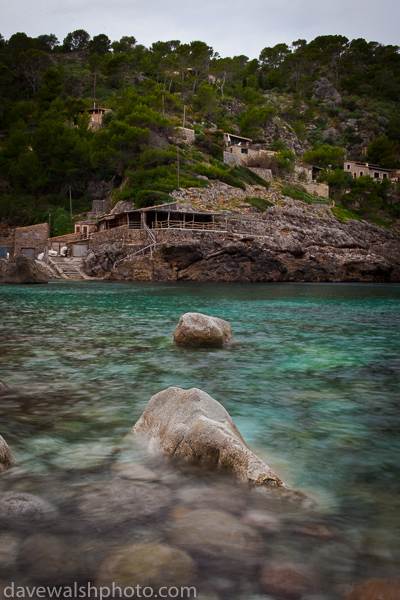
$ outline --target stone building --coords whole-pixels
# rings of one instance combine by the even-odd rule
[[[102,121],[103,117],[106,113],[111,112],[111,109],[107,109],[102,107],[93,107],[93,108],[81,110],[80,113],[88,113],[90,118],[88,127],[96,131],[102,127]]]
[[[275,151],[263,149],[259,143],[253,143],[252,139],[237,135],[236,134],[224,133],[224,162],[230,166],[241,165],[246,165],[246,162],[251,158],[265,157],[275,155]]]
[[[13,255],[24,254],[30,258],[36,259],[40,253],[44,252],[47,245],[47,241],[50,232],[48,223],[43,223],[26,227],[22,227],[15,229],[14,236],[14,248]]]
[[[83,238],[87,238],[90,233],[94,233],[96,230],[96,225],[97,221],[95,220],[80,220],[82,221],[77,221],[75,224],[75,234],[81,234]]]
[[[354,161],[346,161],[344,164],[344,171],[350,174],[355,179],[364,176],[368,175],[377,180],[381,181],[387,178],[390,180],[395,180],[396,174],[392,175],[394,170],[392,169],[386,169],[374,164],[358,162]]]

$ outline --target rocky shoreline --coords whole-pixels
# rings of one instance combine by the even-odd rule
[[[326,207],[314,206],[311,211],[306,203],[287,202],[286,207],[272,206],[253,220],[246,222],[247,232],[239,234],[233,230],[219,233],[169,230],[155,231],[157,245],[152,255],[138,255],[113,267],[115,262],[128,254],[127,249],[119,243],[104,243],[91,248],[84,260],[84,269],[87,275],[113,280],[153,281],[274,282],[366,282],[387,283],[400,281],[400,237],[397,231],[389,230],[366,221],[348,220],[344,224]]]

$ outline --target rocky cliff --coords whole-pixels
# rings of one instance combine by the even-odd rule
[[[301,203],[288,202],[285,207],[273,206],[246,225],[248,233],[237,234],[234,230],[220,233],[167,230],[155,232],[157,244],[152,256],[138,256],[120,263],[112,270],[113,257],[120,258],[122,250],[118,245],[103,245],[92,250],[85,260],[87,275],[105,275],[107,279],[170,281],[180,280],[199,281],[243,281],[247,282],[266,281],[345,282],[400,282],[400,237],[398,233],[364,221],[348,220],[345,224],[336,218],[327,207],[310,207]]]

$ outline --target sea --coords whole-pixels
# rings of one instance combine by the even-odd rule
[[[282,593],[267,575],[282,564],[306,574],[313,583],[296,597],[345,598],[354,584],[369,578],[400,575],[400,284],[196,283],[58,281],[43,285],[0,286],[0,379],[10,388],[0,395],[0,432],[15,455],[16,467],[0,476],[0,590],[12,579],[27,584],[96,581],[112,553],[131,544],[162,544],[181,548],[197,564],[198,597],[237,600],[280,598]],[[300,492],[298,501],[268,493],[263,496],[222,474],[163,460],[143,448],[131,448],[128,435],[151,397],[170,386],[202,389],[225,407],[248,445],[291,488]],[[203,541],[201,549],[173,534],[175,520],[196,510],[195,518],[214,520],[213,511],[226,512],[261,537],[263,549],[245,569],[227,561],[229,545],[218,554]],[[97,499],[90,514],[90,489],[106,488],[117,479],[115,462],[139,463],[154,473],[155,485],[167,488],[171,500],[150,515],[132,516],[120,497],[104,496],[105,520]],[[173,345],[173,332],[182,313],[198,312],[230,321],[235,343],[224,348],[192,348]],[[59,543],[66,553],[79,550],[79,573],[54,568],[58,575],[38,572],[24,551],[32,537],[40,547]],[[57,518],[22,522],[2,515],[2,503],[11,493],[37,495],[55,507]],[[4,560],[1,542],[14,540],[15,559]],[[123,508],[125,520],[111,520]],[[117,480],[131,486],[134,476]]]

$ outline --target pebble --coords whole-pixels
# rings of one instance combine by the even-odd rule
[[[117,475],[123,478],[132,480],[153,481],[157,480],[158,478],[157,474],[144,466],[137,463],[131,462],[115,462],[112,467],[112,471]]]

